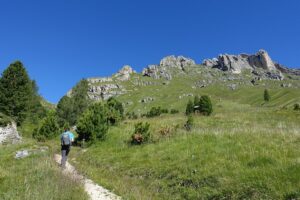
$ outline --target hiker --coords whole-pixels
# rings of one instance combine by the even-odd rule
[[[68,154],[69,154],[72,143],[73,141],[74,143],[74,134],[71,132],[70,132],[69,128],[65,128],[65,132],[63,134],[62,132],[61,139],[61,154],[62,158],[61,159],[61,167],[64,168],[65,168]]]

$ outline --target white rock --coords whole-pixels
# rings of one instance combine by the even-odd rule
[[[4,143],[5,142],[12,143],[16,143],[21,140],[21,138],[17,130],[16,124],[13,122],[4,127],[0,127],[0,144]]]

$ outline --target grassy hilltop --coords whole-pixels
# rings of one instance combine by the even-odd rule
[[[264,79],[257,81],[254,84],[250,82],[256,77],[246,70],[241,74],[234,74],[216,69],[209,68],[199,65],[187,67],[184,72],[177,69],[169,69],[173,76],[172,80],[160,79],[155,79],[137,74],[133,74],[128,81],[121,81],[115,78],[108,82],[98,83],[91,83],[92,86],[102,86],[108,84],[116,84],[126,92],[117,98],[124,104],[126,111],[134,111],[141,114],[146,113],[152,106],[160,106],[164,108],[173,108],[180,109],[183,113],[188,99],[193,99],[195,95],[209,95],[215,103],[219,101],[227,100],[245,104],[249,104],[255,106],[260,106],[264,104],[263,96],[263,92],[266,88],[270,90],[273,100],[264,106],[272,106],[290,108],[296,103],[300,102],[300,80],[299,76],[286,75],[285,79],[281,81]],[[150,96],[153,100],[144,103],[140,101]],[[290,87],[282,87],[282,86],[290,85]]]

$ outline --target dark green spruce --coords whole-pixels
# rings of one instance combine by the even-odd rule
[[[72,90],[70,97],[66,96],[62,97],[58,103],[56,111],[59,119],[60,125],[65,124],[63,123],[67,122],[71,125],[75,125],[79,116],[87,109],[91,102],[88,97],[88,93],[87,93],[89,88],[88,81],[84,79],[80,80],[77,84]]]
[[[4,70],[4,71],[0,80],[0,112],[1,112],[13,118],[19,125],[25,120],[28,115],[33,115],[38,114],[43,115],[44,111],[40,102],[41,98],[38,94],[38,89],[35,81],[31,80],[24,66],[20,61],[13,62],[15,63],[10,64],[8,68]]]

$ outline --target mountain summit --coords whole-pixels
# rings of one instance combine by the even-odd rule
[[[291,69],[273,61],[266,50],[260,50],[254,54],[247,54],[243,53],[238,55],[222,54],[216,58],[210,59],[205,59],[202,64],[197,64],[193,59],[186,57],[173,55],[162,58],[158,64],[149,65],[143,69],[141,73],[136,72],[128,65],[123,66],[117,73],[110,77],[88,78],[89,86],[88,94],[91,99],[96,100],[106,100],[111,97],[127,94],[140,90],[145,90],[147,86],[154,86],[162,85],[166,86],[175,79],[183,84],[189,83],[193,88],[201,88],[219,84],[235,89],[237,85],[244,86],[258,85],[263,80],[285,81],[276,85],[300,87],[299,81],[300,79],[300,70]]]

